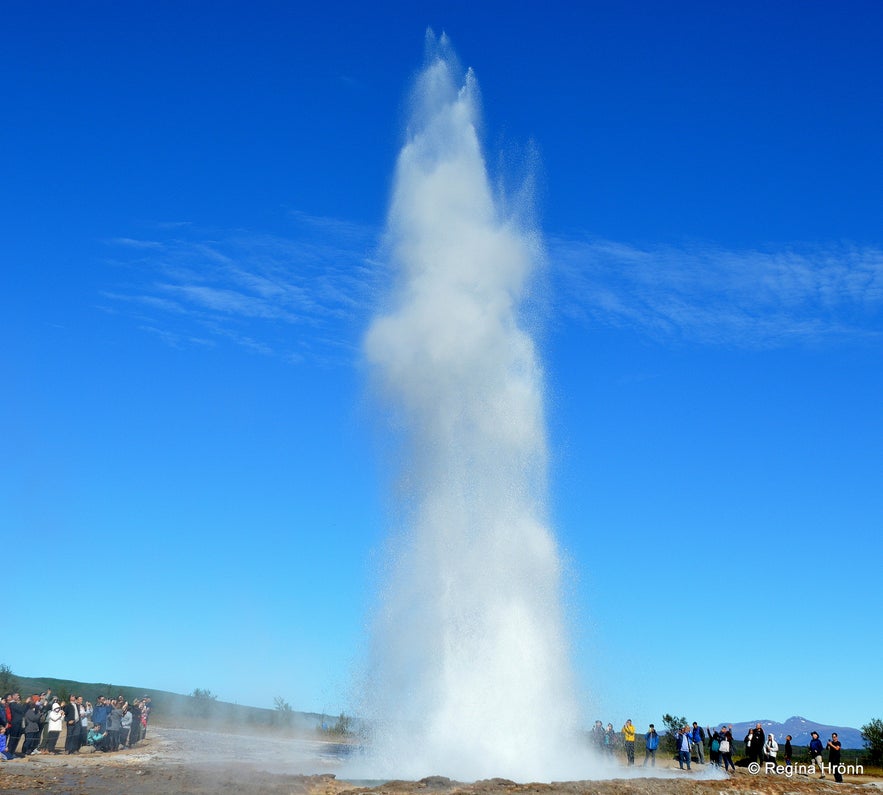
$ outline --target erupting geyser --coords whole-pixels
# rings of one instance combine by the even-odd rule
[[[536,231],[503,214],[490,186],[477,131],[479,104],[473,74],[462,77],[445,36],[438,42],[429,33],[426,64],[417,81],[406,141],[398,157],[385,244],[399,278],[386,313],[375,318],[364,341],[367,357],[404,430],[406,457],[402,479],[404,528],[376,618],[366,711],[373,727],[371,774],[375,777],[420,777],[436,773],[463,780],[500,776],[524,780],[587,778],[586,757],[576,742],[577,716],[560,599],[560,559],[546,520],[546,446],[542,373],[533,341],[519,321],[519,309],[542,253]]]

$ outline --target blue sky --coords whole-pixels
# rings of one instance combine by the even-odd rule
[[[269,707],[279,694],[300,710],[349,710],[386,540],[392,445],[370,396],[360,342],[390,275],[378,253],[409,83],[421,64],[425,29],[445,31],[482,88],[486,161],[497,179],[513,189],[531,172],[548,261],[532,310],[547,378],[553,525],[568,565],[568,609],[585,718],[644,724],[672,711],[706,723],[802,715],[821,722],[860,725],[872,717],[879,673],[879,569],[883,520],[883,110],[882,7],[874,3],[563,3],[360,4],[56,2],[4,3],[0,48],[4,124],[0,130],[0,319],[4,389],[0,390],[0,523],[6,543],[11,617],[23,631],[8,633],[1,658],[18,673],[137,684],[183,692],[205,686],[226,700]]]

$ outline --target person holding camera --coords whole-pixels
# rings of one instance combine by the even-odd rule
[[[654,724],[650,723],[648,731],[645,736],[645,754],[643,766],[647,766],[648,758],[651,760],[651,766],[655,767],[656,761],[656,753],[658,748],[659,742],[658,734],[655,729]]]
[[[60,752],[56,749],[56,745],[61,733],[65,720],[64,710],[57,701],[53,701],[52,707],[49,711],[46,723],[47,727],[47,739],[46,752],[52,754],[57,754]]]
[[[636,729],[631,720],[627,719],[622,729],[622,736],[626,753],[628,766],[634,766],[634,756]]]
[[[829,768],[833,770],[835,782],[841,783],[844,780],[841,772],[841,743],[838,738],[838,734],[834,731],[831,738],[827,743]]]

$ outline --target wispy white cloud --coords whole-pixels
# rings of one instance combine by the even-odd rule
[[[158,250],[162,248],[162,244],[158,241],[120,237],[109,240],[112,245],[137,249],[149,249]]]
[[[190,336],[186,337],[164,329],[146,325],[140,325],[140,330],[157,337],[170,347],[179,348],[194,346],[214,347],[214,342],[208,339]]]
[[[798,341],[811,343],[839,338],[878,338],[883,332],[883,249],[845,245],[792,247],[784,250],[728,250],[714,245],[662,246],[639,247],[605,240],[569,240],[560,238],[549,241],[552,278],[555,284],[556,305],[566,317],[591,324],[633,329],[655,337],[678,338],[704,343],[770,347]]]
[[[276,236],[240,230],[209,234],[183,223],[156,227],[148,240],[121,237],[108,241],[118,270],[114,285],[102,293],[107,310],[130,315],[139,327],[174,346],[231,344],[266,355],[277,355],[291,362],[352,362],[359,354],[362,333],[386,290],[389,274],[376,252],[380,229],[292,211],[290,236]],[[550,261],[551,306],[560,323],[633,330],[659,340],[762,347],[880,338],[883,334],[883,250],[874,247],[805,245],[779,249],[730,250],[710,244],[639,246],[608,240],[551,238],[546,241]]]
[[[291,361],[338,360],[354,356],[376,288],[380,267],[371,257],[376,244],[376,230],[360,225],[293,212],[291,238],[236,230],[220,234],[202,234],[191,226],[181,225],[159,228],[146,241],[123,236],[109,241],[118,275],[117,283],[102,294],[113,310],[125,312],[138,319],[139,327],[174,346],[227,342],[267,355],[279,355]]]

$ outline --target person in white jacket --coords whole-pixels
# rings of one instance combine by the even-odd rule
[[[54,701],[48,714],[47,725],[48,723],[47,740],[47,744],[46,748],[49,753],[56,754],[61,752],[55,748],[64,724],[64,710],[58,702]]]
[[[774,733],[770,733],[767,738],[764,748],[765,757],[767,762],[775,764],[779,747],[775,739]]]

